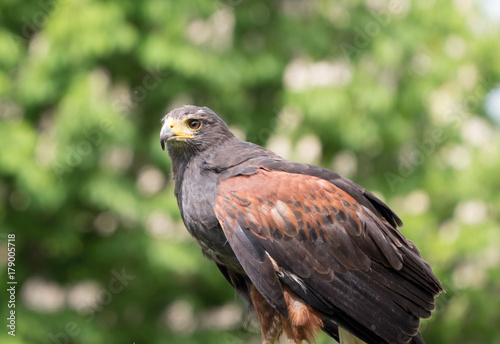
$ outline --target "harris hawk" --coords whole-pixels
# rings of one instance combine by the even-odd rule
[[[160,137],[162,150],[166,147],[171,160],[177,201],[185,227],[201,247],[203,254],[215,263],[227,280],[255,311],[261,330],[264,344],[274,344],[283,332],[291,343],[312,342],[315,332],[322,330],[343,344],[380,343],[401,344],[405,343],[420,344],[424,342],[419,332],[420,318],[429,318],[435,306],[435,297],[444,289],[430,267],[421,257],[418,248],[399,231],[402,221],[386,204],[362,187],[332,171],[311,165],[288,161],[257,145],[238,139],[215,113],[206,107],[182,106],[164,116]]]

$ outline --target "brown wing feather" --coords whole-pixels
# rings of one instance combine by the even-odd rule
[[[397,269],[402,267],[402,257],[398,247],[403,245],[411,247],[411,243],[392,234],[393,230],[385,220],[374,217],[373,213],[359,204],[347,193],[333,184],[315,177],[276,171],[260,170],[257,174],[250,176],[236,176],[221,182],[219,188],[219,197],[216,203],[216,211],[229,213],[230,218],[237,218],[242,225],[256,235],[262,238],[299,241],[316,240],[320,238],[336,249],[332,254],[348,269],[368,269],[372,259]]]
[[[442,290],[439,282],[432,273],[429,266],[416,254],[412,243],[387,221],[356,201],[352,196],[332,183],[317,177],[306,175],[260,169],[255,174],[234,176],[220,182],[215,204],[216,214],[229,243],[252,282],[267,301],[275,307],[283,304],[282,298],[276,301],[276,294],[282,295],[282,288],[276,293],[276,277],[271,276],[271,259],[280,270],[275,276],[319,311],[363,339],[381,338],[401,344],[418,332],[419,317],[428,317],[434,306],[434,296]]]

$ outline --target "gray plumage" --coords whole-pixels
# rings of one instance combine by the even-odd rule
[[[199,244],[205,256],[214,261],[230,284],[253,305],[257,312],[265,343],[272,343],[283,330],[296,343],[311,339],[318,327],[338,340],[340,327],[367,343],[424,343],[418,332],[420,318],[428,318],[434,308],[434,299],[442,290],[442,286],[413,243],[405,238],[397,228],[403,222],[382,201],[360,186],[334,172],[315,166],[287,161],[268,150],[236,138],[216,114],[206,107],[185,106],[174,110],[165,116],[160,138],[162,148],[166,147],[172,162],[177,202],[186,228]],[[268,319],[263,314],[274,314],[277,320]]]

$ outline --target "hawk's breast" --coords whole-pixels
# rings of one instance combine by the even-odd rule
[[[197,168],[189,168],[189,164],[183,174],[183,183],[178,197],[179,208],[183,210],[181,213],[185,226],[201,247],[205,256],[210,259],[216,262],[234,270],[241,270],[241,267],[228,242],[219,224],[214,211],[214,203],[218,177],[215,173]]]

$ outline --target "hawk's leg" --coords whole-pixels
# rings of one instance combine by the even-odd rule
[[[300,298],[286,288],[284,288],[284,294],[289,313],[289,319],[282,318],[283,327],[290,344],[300,344],[304,341],[312,344],[315,333],[321,329],[323,324],[319,314],[309,306]]]
[[[282,317],[280,315],[264,298],[256,289],[253,285],[250,292],[250,297],[257,315],[258,321],[261,329],[263,344],[273,344],[276,342],[283,331]]]

